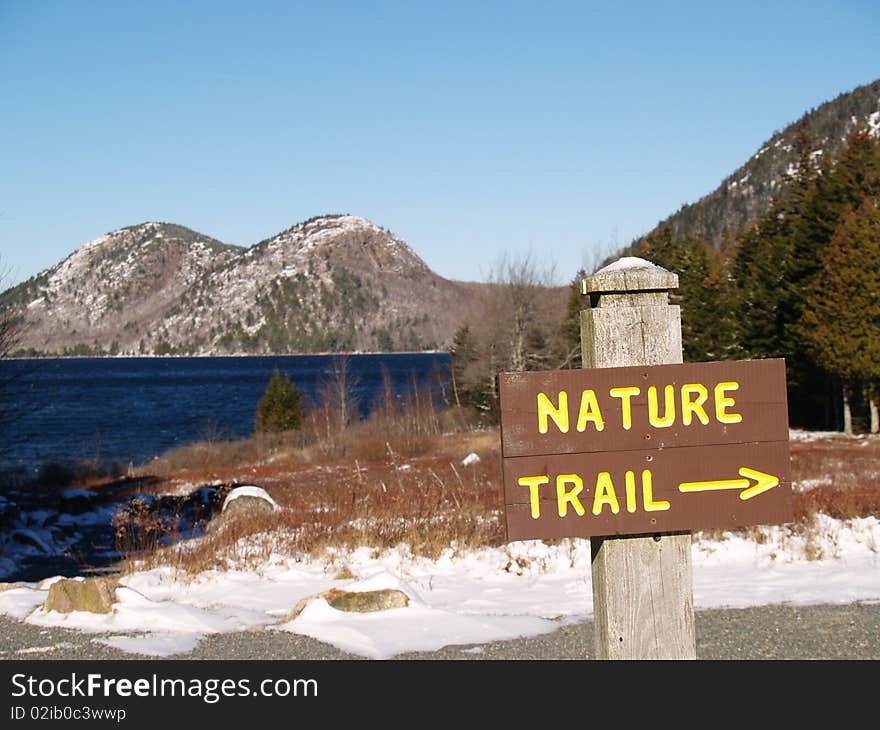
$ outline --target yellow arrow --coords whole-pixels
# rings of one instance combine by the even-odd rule
[[[738,472],[744,479],[715,480],[694,482],[684,482],[679,484],[679,491],[684,493],[732,489],[743,489],[739,496],[744,501],[771,489],[779,484],[779,478],[747,467],[741,467]],[[756,481],[754,485],[750,487],[750,479]]]

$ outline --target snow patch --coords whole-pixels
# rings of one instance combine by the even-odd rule
[[[621,257],[621,258],[609,264],[596,272],[598,274],[628,269],[639,268],[657,268],[654,264],[644,259],[637,257]]]
[[[127,653],[158,657],[166,657],[170,655],[181,653],[188,653],[196,647],[203,637],[201,634],[181,634],[156,632],[132,636],[126,635],[111,636],[105,639],[93,639],[94,642],[118,649]]]
[[[281,508],[269,494],[263,488],[253,485],[244,485],[233,488],[225,498],[222,509],[225,510],[228,504],[234,500],[241,497],[250,497],[262,499],[268,502],[277,510]]]

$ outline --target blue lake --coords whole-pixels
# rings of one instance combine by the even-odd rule
[[[291,377],[307,406],[316,403],[321,383],[332,379],[339,355],[297,355],[287,356],[32,359],[0,361],[0,383],[6,383],[0,394],[0,471],[21,470],[31,473],[45,463],[90,460],[138,465],[171,448],[207,438],[232,439],[252,435],[256,406],[275,368]],[[382,390],[386,372],[398,395],[414,387],[429,389],[442,400],[448,376],[449,355],[445,353],[347,355],[348,374],[361,408],[364,416]]]

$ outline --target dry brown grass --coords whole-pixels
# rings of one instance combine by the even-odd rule
[[[407,545],[413,554],[437,557],[446,548],[465,550],[503,542],[500,458],[497,430],[476,430],[474,415],[460,409],[437,410],[428,399],[414,395],[377,405],[369,419],[333,429],[329,410],[308,412],[303,429],[292,433],[255,437],[235,442],[202,442],[175,449],[134,472],[161,478],[152,491],[158,494],[193,489],[200,484],[259,484],[285,509],[275,513],[234,520],[212,528],[197,540],[165,547],[169,533],[157,512],[143,511],[118,515],[118,547],[129,562],[170,563],[194,572],[251,557],[262,560],[272,552],[315,555],[336,549],[372,548],[381,549]],[[463,466],[461,457],[473,452],[481,457],[476,464]]]
[[[838,519],[848,519],[873,515],[880,516],[880,436],[847,437],[842,434],[809,440],[793,440],[791,446],[795,517],[798,522],[810,520],[815,513],[823,513]]]
[[[259,484],[285,509],[231,522],[209,530],[203,537],[162,548],[161,527],[141,532],[154,545],[130,544],[128,555],[195,571],[226,566],[229,561],[264,560],[273,553],[318,556],[361,547],[379,550],[404,546],[414,555],[436,558],[446,549],[465,551],[484,546],[500,546],[504,541],[500,439],[497,429],[478,430],[463,428],[444,433],[439,422],[429,427],[384,417],[350,426],[328,443],[317,444],[300,434],[233,444],[214,444],[218,459],[207,458],[208,446],[193,445],[188,459],[186,449],[175,450],[145,470],[163,477],[153,488],[157,493],[221,479],[226,484]],[[840,436],[807,441],[791,441],[795,517],[794,532],[806,530],[818,511],[840,519],[880,515],[880,436],[850,439]],[[474,465],[463,466],[462,458],[473,451],[481,458]],[[762,540],[760,529],[749,528],[749,536]]]
[[[159,518],[140,513],[119,521],[129,542],[118,546],[130,560],[148,560],[150,564],[169,563],[192,572],[222,567],[229,561],[264,560],[272,553],[318,555],[334,550],[367,547],[381,550],[406,545],[413,554],[436,558],[447,548],[463,551],[504,543],[500,461],[493,449],[483,450],[480,462],[466,466],[444,454],[404,458],[388,445],[382,459],[321,460],[314,463],[280,463],[215,471],[231,483],[256,483],[268,490],[283,510],[224,521],[213,521],[209,530],[201,538],[159,550],[162,541],[169,533]],[[170,477],[154,488],[160,492],[176,486]],[[475,434],[474,444],[486,442],[485,434]],[[193,471],[176,476],[191,483]],[[130,540],[141,535],[144,540]]]

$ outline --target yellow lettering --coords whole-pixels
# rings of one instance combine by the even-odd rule
[[[741,414],[733,413],[727,413],[726,409],[735,405],[734,399],[725,396],[725,391],[730,390],[737,390],[740,384],[736,382],[722,382],[715,385],[714,391],[715,411],[717,420],[722,423],[739,423],[743,420]]]
[[[531,517],[536,520],[540,517],[539,496],[539,487],[549,482],[549,477],[545,475],[540,476],[526,477],[522,477],[518,479],[518,484],[529,488],[530,495]]]
[[[604,430],[604,422],[596,395],[592,389],[583,390],[581,398],[577,426],[577,432],[584,432],[588,422],[592,422],[598,432]]]
[[[597,477],[596,490],[593,503],[592,512],[595,515],[600,515],[604,505],[609,505],[613,514],[619,513],[620,507],[609,472],[600,472]]]
[[[670,503],[665,500],[654,501],[652,489],[652,475],[650,470],[646,469],[642,471],[642,483],[644,507],[646,512],[663,511],[670,509]]]
[[[557,504],[557,512],[560,518],[566,518],[571,507],[578,516],[585,516],[586,510],[579,496],[585,488],[582,476],[578,474],[560,474],[555,477]],[[615,515],[620,513],[620,504],[610,471],[602,471],[596,475],[595,491],[591,510],[593,515],[600,516],[606,507]],[[670,509],[670,502],[666,500],[655,500],[653,494],[652,473],[650,469],[641,470],[642,505],[645,512],[665,511]],[[550,482],[547,475],[520,477],[517,484],[528,488],[532,519],[540,518],[540,488]],[[625,508],[628,513],[632,514],[639,510],[635,471],[629,470],[624,472],[625,490]]]
[[[630,430],[632,425],[631,398],[640,393],[640,388],[635,386],[625,387],[613,388],[608,392],[612,397],[621,398],[622,414],[622,425],[625,430]]]
[[[703,425],[709,424],[709,418],[704,409],[703,405],[708,398],[708,392],[705,386],[701,384],[682,384],[681,391],[682,421],[685,426],[689,426],[695,414]],[[697,398],[691,399],[692,394]]]
[[[633,513],[637,510],[635,481],[635,476],[633,471],[628,470],[625,473],[626,508],[629,513]]]
[[[569,423],[567,393],[560,390],[558,400],[558,407],[553,405],[553,403],[545,393],[541,392],[537,393],[537,406],[538,426],[540,434],[547,434],[549,427],[548,418],[553,420],[558,429],[563,433],[567,433],[569,429]]]
[[[577,496],[584,488],[583,482],[580,476],[576,474],[561,474],[556,477],[557,499],[558,513],[561,518],[566,516],[569,503],[580,517],[585,514],[585,509]],[[565,485],[570,484],[574,485],[571,489],[567,491]]]
[[[662,428],[673,426],[675,419],[675,394],[673,385],[666,385],[664,389],[664,416],[659,416],[657,387],[653,386],[649,386],[648,391],[648,415],[650,424],[655,427]]]

